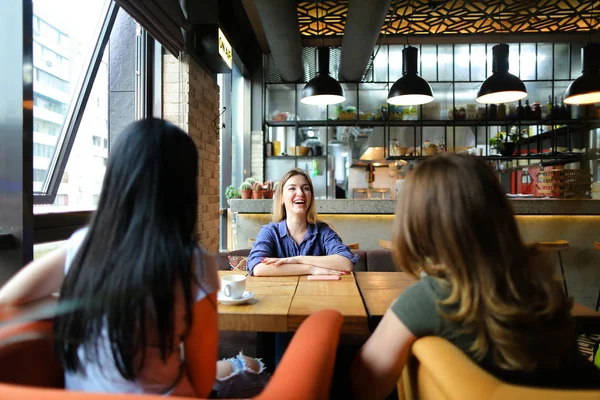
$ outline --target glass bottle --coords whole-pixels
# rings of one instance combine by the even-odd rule
[[[554,118],[553,112],[553,108],[552,97],[550,94],[548,97],[548,101],[546,104],[546,118],[550,119],[553,118]]]
[[[499,103],[497,109],[497,119],[500,120],[505,120],[506,118],[506,107],[505,103]]]
[[[525,105],[523,108],[523,115],[524,119],[528,119],[526,120],[532,119],[532,110],[529,104],[529,100],[525,100]]]
[[[269,157],[273,155],[273,143],[268,139],[266,143],[265,144],[265,157]]]
[[[492,120],[497,120],[497,105],[495,104],[490,104],[488,108],[488,119],[494,121]]]
[[[517,111],[517,118],[520,120],[524,119],[524,108],[522,105],[521,101],[518,102]]]
[[[541,120],[542,118],[541,105],[539,101],[535,101],[531,108],[531,113],[532,119],[537,120]]]

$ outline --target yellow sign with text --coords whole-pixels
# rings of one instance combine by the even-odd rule
[[[218,32],[218,47],[219,53],[222,58],[231,70],[232,68],[232,48],[230,44],[223,33],[219,27]]]

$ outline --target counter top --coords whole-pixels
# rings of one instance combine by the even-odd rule
[[[522,198],[510,198],[515,214],[520,215],[600,215],[600,200],[592,199],[556,199],[538,198],[534,199]],[[396,200],[372,200],[350,199],[317,199],[317,212],[321,214],[395,214]],[[235,212],[253,214],[270,214],[272,210],[272,200],[251,200],[231,199],[231,211]]]

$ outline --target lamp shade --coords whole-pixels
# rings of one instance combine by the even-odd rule
[[[600,44],[596,43],[587,43],[582,50],[582,75],[570,84],[565,93],[565,97],[564,102],[568,104],[580,104],[582,105],[600,102]]]
[[[419,105],[428,103],[434,100],[432,89],[428,82],[424,79],[417,75],[417,63],[418,51],[416,47],[408,46],[403,49],[403,76],[394,83],[391,88],[388,95],[387,102],[394,105]]]
[[[318,48],[318,61],[319,69],[315,77],[306,84],[302,91],[302,96],[300,101],[305,104],[314,105],[328,105],[341,103],[346,100],[343,89],[338,81],[333,78],[329,75],[329,49],[325,47]]]
[[[480,103],[491,104],[511,102],[521,100],[527,96],[526,88],[523,82],[516,76],[508,72],[509,68],[509,46],[506,44],[500,44],[493,47],[492,75],[485,80],[478,91],[476,101]]]

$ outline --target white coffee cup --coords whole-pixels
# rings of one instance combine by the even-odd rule
[[[221,282],[221,290],[224,295],[233,299],[238,299],[242,297],[244,293],[246,284],[246,276],[238,274],[233,275],[227,275],[222,277]]]

